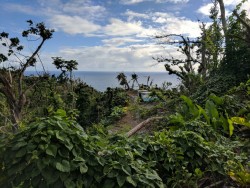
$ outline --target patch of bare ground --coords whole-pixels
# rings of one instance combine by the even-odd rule
[[[139,117],[129,110],[127,110],[126,114],[117,122],[113,124],[110,128],[110,133],[114,134],[119,133],[127,133],[139,124],[145,120]],[[131,105],[132,105],[137,102],[136,101],[138,96],[137,91],[133,91],[128,91],[127,93],[129,97],[129,102],[128,109],[130,109]],[[142,107],[146,109],[150,109],[154,107],[157,104],[153,103],[141,103],[137,105],[140,107]],[[143,128],[140,132],[144,132]],[[148,128],[150,127],[149,125]]]

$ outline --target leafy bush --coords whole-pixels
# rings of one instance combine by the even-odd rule
[[[95,156],[91,148],[91,145],[85,145],[84,143],[88,138],[81,128],[66,118],[66,113],[63,111],[58,111],[56,115],[50,118],[45,118],[33,123],[26,129],[15,135],[13,139],[9,140],[8,143],[1,143],[6,145],[5,146],[1,145],[1,175],[1,179],[0,183],[1,187],[9,187],[16,186],[27,187],[61,187],[64,185],[67,187],[74,187],[73,185],[80,186],[87,183],[83,178],[88,169],[87,164],[91,163],[91,161]],[[83,154],[86,158],[82,158],[81,154]]]
[[[98,102],[99,102],[101,95],[101,94],[91,87],[85,84],[80,82],[75,89],[75,92],[77,96],[76,103],[76,108],[79,112],[78,119],[77,117],[77,122],[83,127],[85,128],[97,122],[102,118],[102,114],[100,113],[99,112],[100,106]]]
[[[108,147],[107,141],[101,139],[97,136],[89,136],[74,122],[68,119],[64,111],[60,110],[53,116],[48,118],[44,118],[33,123],[29,127],[17,134],[11,139],[1,141],[0,154],[1,165],[0,172],[0,187],[79,187],[115,187],[119,186],[127,187],[136,186],[143,187],[147,186],[156,187],[163,187],[161,180],[158,175],[146,162],[139,160],[135,160],[130,151],[126,151],[125,148],[117,146]]]
[[[245,158],[240,156],[236,157],[236,153],[234,153],[234,149],[238,147],[238,142],[233,143],[228,139],[215,132],[212,127],[200,121],[187,122],[182,126],[168,131],[156,132],[154,136],[148,137],[141,137],[134,139],[134,146],[139,153],[138,155],[145,160],[150,161],[155,161],[154,168],[162,179],[164,183],[168,187],[203,187],[217,181],[222,180],[225,182],[229,182],[229,178],[227,174],[229,170],[227,161],[234,161],[235,166],[239,165],[241,161],[245,160]]]
[[[239,146],[237,142],[232,142],[218,133],[210,126],[203,122],[199,121],[185,122],[183,126],[171,127],[171,129],[160,132],[156,132],[154,136],[140,136],[129,139],[125,137],[117,136],[108,136],[105,131],[96,132],[95,136],[87,135],[80,126],[73,121],[67,118],[65,111],[59,110],[50,117],[41,119],[32,123],[25,129],[11,138],[2,140],[0,146],[0,187],[102,187],[165,187],[180,187],[187,186],[191,187],[204,186],[208,185],[215,181],[222,180],[228,183],[230,177],[227,173],[236,173],[235,169],[245,158],[241,156],[237,156],[234,150]],[[230,163],[235,164],[233,170],[228,164]]]
[[[118,120],[123,116],[124,116],[126,111],[125,108],[126,107],[116,106],[113,108],[112,107],[112,111],[111,113],[108,117],[111,122],[117,121]]]

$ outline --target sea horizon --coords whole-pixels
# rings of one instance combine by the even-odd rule
[[[148,76],[150,76],[150,80],[149,83],[153,82],[152,83],[153,86],[161,87],[164,82],[169,82],[173,83],[171,87],[178,86],[179,82],[176,76],[172,75],[170,75],[166,72],[162,72],[135,71],[88,71],[76,70],[78,71],[73,71],[73,78],[75,79],[79,79],[95,89],[101,92],[104,92],[108,87],[113,88],[119,87],[122,88],[122,86],[121,86],[116,78],[117,75],[122,72],[127,76],[127,79],[131,87],[132,83],[131,76],[134,73],[138,75],[138,80],[139,84],[143,84],[145,85],[147,84]],[[41,74],[45,71],[27,71],[26,70],[25,75],[36,75]],[[54,74],[56,75],[60,74],[60,71],[46,71],[46,73],[48,73],[52,75]],[[137,89],[138,88],[136,82],[135,85],[135,89]]]

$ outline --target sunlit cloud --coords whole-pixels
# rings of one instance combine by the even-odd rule
[[[129,5],[145,2],[150,1],[152,1],[156,3],[186,3],[190,1],[188,0],[120,0],[121,5],[122,4]]]
[[[119,37],[121,38],[116,38],[104,39],[101,41],[105,44],[103,45],[110,46],[120,46],[125,45],[131,43],[138,43],[143,42],[143,40],[134,38],[124,37]]]
[[[58,15],[53,15],[49,20],[51,24],[52,25],[56,28],[61,30],[69,34],[80,34],[87,35],[94,32],[98,31],[101,27],[100,26],[78,16],[74,16]]]

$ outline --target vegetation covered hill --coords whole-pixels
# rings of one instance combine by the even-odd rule
[[[47,40],[51,39],[54,31],[46,28],[45,24],[41,23],[35,24],[29,19],[29,28],[23,32],[23,37],[36,36],[41,40],[35,51],[29,56],[19,58],[23,48],[18,38],[12,38],[5,32],[0,33],[1,45],[6,48],[6,53],[0,54],[0,160],[0,187],[98,187],[250,187],[250,98],[250,58],[249,47],[250,25],[245,11],[240,11],[240,3],[229,18],[225,19],[222,0],[214,1],[214,6],[211,10],[211,25],[207,26],[201,23],[201,37],[197,39],[191,39],[182,35],[175,35],[157,36],[158,39],[168,38],[172,45],[177,46],[184,55],[184,59],[154,57],[159,62],[166,62],[166,70],[171,74],[177,75],[183,82],[176,88],[152,88],[146,86],[155,100],[152,104],[142,102],[130,85],[125,75],[121,73],[117,77],[124,89],[118,88],[109,88],[104,92],[99,92],[79,80],[73,80],[73,70],[77,69],[77,62],[57,57],[52,59],[53,63],[62,73],[58,76],[46,74],[36,76],[24,76],[24,71],[29,67],[34,66],[39,58],[38,53]],[[137,74],[131,75],[134,84],[138,83]],[[149,129],[138,134],[138,130],[149,126],[151,125]],[[19,64],[12,64],[14,58]],[[179,69],[172,69],[177,65]]]

